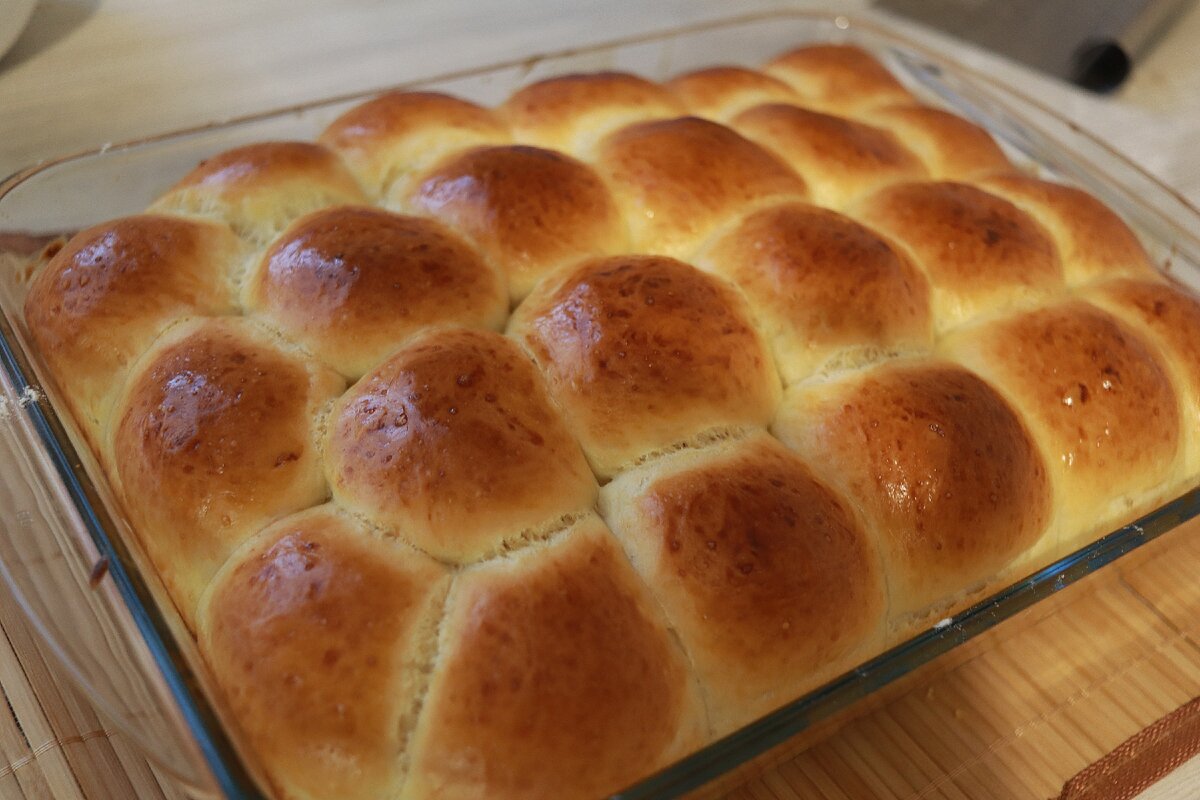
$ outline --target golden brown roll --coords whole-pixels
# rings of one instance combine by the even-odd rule
[[[921,159],[932,177],[939,180],[966,180],[1015,171],[1014,167],[987,131],[962,117],[941,109],[910,103],[869,108],[859,113],[860,117],[871,124],[891,130]]]
[[[1080,189],[1024,176],[1010,175],[994,177],[983,182],[983,188],[1007,199],[1037,219],[1053,236],[1059,250],[1066,279],[1071,284],[1085,283],[1095,279],[1124,275],[1144,278],[1152,276],[1155,272],[1138,238],[1116,213],[1088,193]]]
[[[886,104],[913,102],[914,98],[885,67],[867,52],[856,46],[831,44],[802,47],[777,57],[765,64],[764,71],[791,86],[801,98],[801,104],[822,111],[833,113],[843,113]]]
[[[391,92],[350,109],[327,127],[318,141],[339,153],[364,187],[376,198],[384,197],[393,186],[432,166],[436,161],[451,153],[470,147],[508,143],[511,137],[507,127],[495,112],[458,98],[431,92]]]
[[[815,204],[841,209],[856,197],[892,183],[925,177],[925,170],[920,161],[893,135],[887,131],[844,118],[785,104],[767,104],[751,108],[736,116],[731,124],[737,131],[776,154],[804,178]]]
[[[354,800],[398,796],[405,776],[403,753],[428,679],[427,670],[436,649],[436,626],[447,584],[445,569],[397,542],[376,537],[335,507],[323,506],[285,518],[262,532],[237,552],[215,578],[199,613],[199,646],[238,721],[280,795],[291,800]]]
[[[963,330],[943,343],[947,354],[987,380],[1019,409],[1036,436],[1055,482],[1060,508],[1055,527],[1061,543],[1068,547],[1089,534],[1104,533],[1161,495],[1165,485],[1175,482],[1181,448],[1179,401],[1170,380],[1154,352],[1134,331],[1103,311],[1080,300],[1072,300]]]
[[[463,571],[453,583],[440,631],[442,644],[411,746],[411,772],[403,798],[561,800],[607,796],[701,745],[706,734],[703,710],[685,660],[672,641],[651,598],[603,524],[591,514],[546,545],[538,545]]]
[[[1085,294],[1088,299],[1113,314],[1156,348],[1162,363],[1172,376],[1172,382],[1182,402],[1182,431],[1185,449],[1183,478],[1194,483],[1200,475],[1200,299],[1182,287],[1162,280],[1119,279],[1097,284]]]
[[[186,623],[192,628],[198,598],[212,576],[236,547],[273,519],[323,501],[328,493],[314,439],[313,422],[315,413],[345,388],[341,377],[280,348],[273,338],[244,319],[221,318],[189,321],[172,328],[131,369],[128,383],[114,407],[106,459],[114,468],[120,496],[135,531]]]
[[[932,320],[928,285],[924,277],[901,251],[867,228],[835,212],[802,203],[787,203],[756,211],[719,236],[697,256],[697,265],[732,281],[744,291],[773,350],[784,384],[796,383],[822,367],[875,359],[892,353],[926,349],[932,346]]]
[[[236,311],[234,282],[245,258],[238,239],[225,225],[167,216],[143,215],[114,220],[79,232],[42,268],[32,283],[24,305],[25,319],[33,340],[92,447],[97,449],[113,400],[133,362],[172,321],[188,315],[224,315]]]
[[[691,117],[632,125],[610,135],[599,146],[597,167],[608,178],[631,229],[634,250],[686,259],[718,225],[759,204],[782,198],[803,199],[806,195],[805,183],[781,160],[729,129],[713,122]]]
[[[762,72],[733,66],[724,66],[698,70],[677,76],[664,85],[677,97],[690,114],[722,122],[727,121],[746,108],[767,103],[797,103],[799,98],[787,84]]]
[[[203,161],[150,207],[152,211],[201,215],[216,218],[229,224],[237,233],[258,244],[267,243],[299,216],[329,206],[367,202],[366,197],[353,176],[335,153],[321,145],[304,142],[268,142],[249,145],[224,152]]]
[[[1036,220],[1006,200],[966,184],[947,182],[925,182],[894,185],[865,199],[852,210],[855,217],[907,247],[928,278],[933,289],[935,327],[941,332],[979,315],[1046,298],[1063,288],[1062,266],[1054,242]]]
[[[434,220],[399,215],[367,206],[342,206],[313,213],[297,221],[268,249],[248,281],[245,305],[342,373],[356,379],[398,347],[408,337],[430,324],[447,323],[499,330],[508,315],[508,295],[502,278],[472,247]]]
[[[894,634],[900,634],[932,613],[944,613],[999,576],[1005,567],[1040,542],[1054,509],[1048,470],[1029,430],[1010,404],[984,381],[959,366],[934,360],[898,360],[838,379],[801,385],[787,392],[773,431],[862,510],[883,554],[889,590],[889,620]]]
[[[616,72],[600,72],[589,74],[571,74],[543,80],[518,90],[501,106],[500,111],[512,127],[516,140],[585,157],[599,140],[612,131],[631,123],[682,116],[686,112],[677,99],[660,85],[631,74]]]
[[[510,322],[509,333],[522,341],[535,359],[573,434],[577,437],[597,474],[605,478],[638,458],[709,432],[765,425],[774,413],[781,390],[766,347],[751,323],[748,307],[733,287],[682,262],[655,256],[623,256],[595,260],[542,285],[519,307]]]
[[[326,463],[333,494],[339,502],[444,561],[467,562],[503,551],[510,543],[565,516],[592,507],[597,485],[577,444],[555,412],[533,365],[515,343],[498,333],[460,329],[434,329],[410,341],[362,379],[335,403],[328,424]]]
[[[676,631],[701,681],[715,735],[722,736],[812,689],[881,648],[887,593],[878,552],[848,504],[815,478],[805,463],[764,432],[704,449],[680,451],[621,475],[601,491],[601,510]]]
[[[525,296],[539,279],[562,267],[591,256],[622,252],[628,248],[626,226],[606,185],[591,168],[561,153],[525,146],[472,149],[441,163],[436,169],[420,178],[409,195],[394,199],[393,204],[412,213],[432,215],[471,238],[506,275],[511,296],[515,301]]]

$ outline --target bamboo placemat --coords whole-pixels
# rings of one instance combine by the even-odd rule
[[[1200,525],[1149,546],[1133,563],[1110,568],[1063,592],[1056,603],[1045,603],[951,653],[797,756],[774,754],[775,767],[726,794],[727,800],[853,799],[868,798],[986,800],[1057,797],[1065,781],[1159,718],[1194,699],[1200,688]],[[0,598],[0,686],[7,700],[0,711],[0,798],[72,800],[187,800],[183,792],[157,771],[119,735],[107,729],[72,685],[56,678],[9,597]]]

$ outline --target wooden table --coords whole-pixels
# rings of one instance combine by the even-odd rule
[[[719,0],[660,0],[654,4],[617,0],[570,5],[550,0],[478,0],[472,4],[436,0],[319,2],[290,0],[184,2],[180,0],[42,0],[25,35],[0,63],[0,177],[41,159],[100,145],[430,74],[742,12],[797,6],[783,0],[747,0],[735,8]],[[131,796],[176,799],[181,793],[117,736],[112,736],[71,687],[57,681],[8,599],[0,597],[0,681],[9,704],[0,708],[0,797],[122,798]],[[1195,202],[1200,198],[1200,62],[1193,50],[1200,39],[1200,9],[1184,17],[1116,96],[1100,99],[962,45],[947,46],[956,56],[1046,101],[1085,127],[1094,130]],[[791,798],[820,790],[831,769],[852,773],[867,795],[920,783],[921,770],[934,768],[928,751],[903,745],[906,730],[886,714],[872,715],[824,751],[825,762],[800,759],[737,791],[744,798]],[[1142,795],[1157,800],[1188,797],[1200,783],[1200,763],[1193,762]],[[903,774],[885,759],[867,762],[881,741],[890,741],[916,765]],[[986,674],[955,669],[951,678],[927,691],[956,691],[954,680],[987,680]],[[916,797],[940,796],[946,782],[913,790]],[[1181,645],[1179,669],[1192,668],[1196,653]],[[1076,760],[1105,752],[1094,740]],[[1117,592],[1109,600],[1117,604],[1133,601]],[[928,35],[896,23],[912,36]],[[1010,703],[1023,702],[1016,687]]]

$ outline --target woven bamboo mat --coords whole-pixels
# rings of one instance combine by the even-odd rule
[[[799,754],[786,751],[771,754],[774,766],[756,778],[724,791],[727,800],[859,799],[864,798],[987,800],[1057,797],[1065,781],[1156,720],[1200,695],[1200,525],[1144,549],[1137,561],[1110,568],[944,657],[933,667],[911,677]],[[186,800],[185,795],[119,736],[109,731],[70,684],[56,679],[9,598],[0,596],[0,685],[8,702],[0,710],[0,798]]]

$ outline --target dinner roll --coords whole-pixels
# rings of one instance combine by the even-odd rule
[[[98,447],[111,406],[133,362],[171,322],[195,314],[223,315],[236,312],[234,282],[244,256],[239,240],[228,227],[211,222],[156,215],[140,215],[119,219],[86,229],[72,237],[35,276],[24,303],[25,320],[34,343],[92,448]]]
[[[492,332],[435,328],[407,343],[359,381],[335,403],[327,426],[326,463],[335,500],[444,561],[467,562],[500,552],[514,542],[565,516],[592,507],[597,486],[579,447],[557,415],[531,362],[510,339]]]
[[[336,154],[321,145],[304,142],[268,142],[249,145],[224,152],[203,161],[150,207],[152,211],[191,214],[213,217],[227,223],[240,235],[257,244],[265,244],[275,237],[294,219],[312,211],[334,205],[360,203],[367,199],[354,177]]]
[[[1063,277],[1059,255],[1052,239],[1035,219],[1003,199],[966,184],[947,182],[923,182],[894,185],[868,197],[851,211],[854,216],[907,247],[917,265],[926,273],[933,290],[935,327],[941,332],[982,314],[1043,299],[1062,289]]]
[[[912,96],[886,68],[867,52],[854,45],[820,44],[798,48],[775,58],[765,65],[764,71],[786,83],[797,92],[803,105],[832,113],[843,113],[881,105],[903,102],[913,102]]]
[[[468,327],[502,328],[508,312],[508,295],[502,278],[472,247],[434,220],[399,215],[367,206],[342,206],[313,213],[297,221],[267,250],[248,281],[246,306],[343,374],[356,379],[398,347],[406,338],[433,323],[454,323]]]
[[[589,514],[552,541],[463,571],[454,582],[440,629],[441,647],[411,746],[411,775],[402,797],[456,799],[586,800],[611,794],[699,746],[707,736],[704,715],[687,662],[672,640],[651,597],[600,520]]]
[[[414,213],[434,216],[473,240],[505,275],[514,301],[524,297],[538,280],[560,268],[587,257],[621,252],[627,249],[626,226],[613,199],[600,177],[589,167],[561,153],[525,146],[474,148],[442,162],[436,169],[420,178],[409,195],[392,199],[395,207]]]
[[[639,252],[687,258],[718,225],[755,206],[779,198],[805,198],[805,183],[783,162],[730,129],[710,121],[691,117],[638,124],[618,130],[600,143],[597,166],[610,183],[631,229],[633,248]]]
[[[1019,409],[1036,436],[1056,485],[1061,510],[1055,528],[1064,547],[1080,543],[1089,535],[1108,532],[1157,499],[1176,478],[1181,446],[1179,399],[1157,355],[1133,330],[1099,309],[1080,300],[1068,301],[965,329],[943,342],[944,352],[984,378]]]
[[[676,631],[700,678],[716,736],[731,732],[838,674],[881,646],[886,603],[885,583],[878,552],[849,505],[818,480],[804,462],[762,431],[742,440],[722,442],[706,449],[680,451],[621,475],[601,491],[601,510]]]
[[[373,198],[383,198],[395,184],[403,184],[414,175],[429,168],[441,158],[467,147],[508,143],[511,138],[507,127],[495,112],[461,99],[433,92],[391,92],[351,108],[328,126],[319,139],[321,143],[338,152]]]
[[[753,107],[737,115],[730,124],[735,130],[776,154],[804,178],[814,203],[833,208],[843,208],[854,198],[892,183],[925,177],[925,170],[920,161],[890,132],[863,123],[786,104],[768,104]]]
[[[987,131],[964,118],[944,110],[910,103],[873,107],[859,112],[859,117],[873,125],[891,130],[913,152],[922,160],[931,177],[940,180],[966,181],[996,174],[1014,172],[1015,168],[995,141]]]
[[[1036,218],[1054,237],[1061,257],[1064,273],[1068,282],[1074,284],[1084,283],[1095,279],[1123,275],[1146,278],[1153,275],[1154,271],[1145,250],[1134,233],[1117,214],[1086,192],[1080,189],[1024,176],[1008,175],[994,177],[983,182],[982,186],[990,192],[1004,197]]]
[[[1185,448],[1183,479],[1193,483],[1200,474],[1200,300],[1181,286],[1164,281],[1119,278],[1093,286],[1086,294],[1087,298],[1119,318],[1148,344],[1153,344],[1162,363],[1168,370],[1182,403],[1181,429]]]
[[[729,120],[745,109],[765,103],[798,103],[798,96],[787,84],[762,72],[733,66],[725,66],[703,69],[679,75],[664,85],[678,98],[690,114],[722,122]]]
[[[914,624],[929,623],[931,614],[944,615],[998,580],[1006,566],[1040,543],[1055,507],[1046,465],[1028,428],[1007,401],[982,380],[957,365],[935,360],[898,359],[864,371],[849,373],[837,379],[803,384],[787,392],[772,431],[861,509],[883,555],[889,592],[889,623],[893,636],[903,636]]]
[[[673,259],[651,256],[620,256],[590,261],[555,280],[545,282],[516,310],[508,330],[532,353],[572,433],[577,437],[597,474],[605,478],[640,457],[715,430],[720,434],[743,426],[765,426],[776,409],[780,388],[768,350],[753,326],[744,300],[730,284]]]
[[[717,238],[697,256],[697,265],[734,282],[744,291],[774,352],[784,384],[796,383],[819,369],[880,358],[894,353],[926,349],[932,347],[932,323],[928,283],[903,252],[869,229],[838,213],[797,202],[769,207],[752,213]]]
[[[201,605],[198,637],[200,650],[279,795],[294,800],[359,800],[397,796],[406,777],[401,753],[415,722],[436,646],[436,627],[447,585],[445,568],[399,543],[378,538],[335,507],[323,506],[285,518],[263,531],[238,550],[214,580]]]
[[[618,72],[599,72],[588,74],[569,74],[536,82],[513,93],[499,109],[512,127],[517,141],[564,151],[584,158],[599,140],[612,131],[631,123],[682,116],[685,112],[679,101],[660,85],[631,74]]]
[[[280,347],[271,336],[242,318],[194,319],[173,327],[131,368],[129,380],[114,407],[105,460],[113,465],[119,494],[133,528],[186,623],[192,628],[197,601],[205,586],[234,549],[271,520],[323,501],[328,493],[314,439],[314,415],[345,388],[341,377]]]

